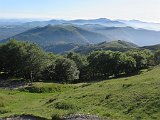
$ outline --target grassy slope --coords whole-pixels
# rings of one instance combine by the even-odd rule
[[[76,49],[75,48],[75,52],[77,52],[83,54],[87,54],[93,51],[101,50],[105,50],[118,51],[125,51],[133,49],[138,49],[138,46],[135,44],[128,42],[120,40],[116,41],[104,42],[102,42],[98,44],[94,45],[81,46]]]
[[[65,115],[71,113],[88,113],[111,118],[111,119],[122,120],[135,120],[142,119],[146,120],[153,119],[160,119],[160,67],[157,67],[152,70],[143,72],[142,74],[131,77],[116,79],[94,83],[81,84],[71,85],[63,85],[47,83],[35,83],[33,88],[29,91],[35,92],[33,91],[44,92],[42,93],[35,93],[25,92],[14,90],[15,91],[7,90],[0,90],[0,113],[7,112],[9,113],[0,114],[0,117],[5,116],[16,114],[20,114],[24,113],[37,115],[42,117],[51,118],[52,114]]]

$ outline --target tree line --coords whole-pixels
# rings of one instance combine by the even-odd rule
[[[103,79],[107,79],[111,77],[117,77],[121,75],[129,75],[138,72],[142,69],[147,68],[152,65],[159,64],[160,62],[160,50],[154,53],[148,50],[133,50],[125,52],[101,51],[95,51],[87,55],[81,55],[77,53],[70,53],[63,55],[57,55],[50,53],[45,52],[39,47],[35,44],[30,43],[26,42],[19,42],[15,40],[12,40],[7,43],[0,45],[0,72],[7,76],[11,76],[20,77],[28,80],[31,82],[40,80],[45,81],[65,83],[70,83],[88,81]]]

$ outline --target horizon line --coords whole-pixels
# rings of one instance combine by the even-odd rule
[[[21,17],[9,17],[11,18],[7,17],[0,17],[0,20],[28,20],[33,21],[38,20],[36,21],[50,20],[69,20],[67,21],[72,20],[87,20],[102,19],[108,19],[114,21],[118,21],[122,20],[129,21],[138,21],[150,23],[160,23],[160,22],[156,21],[150,21],[146,20],[134,19],[135,18],[131,19],[122,19],[124,18],[120,19],[119,18],[115,19],[103,17],[88,18],[54,18],[50,17],[48,18],[44,18],[38,17],[40,18],[36,17],[38,18],[30,17],[25,17],[27,18]]]

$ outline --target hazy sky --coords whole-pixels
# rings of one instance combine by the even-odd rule
[[[0,18],[48,18],[69,19],[74,19],[83,18],[87,19],[94,18],[99,18],[120,19],[136,19],[146,21],[160,22],[160,0],[0,0]]]

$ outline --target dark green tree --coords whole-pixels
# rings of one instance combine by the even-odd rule
[[[157,50],[154,55],[154,59],[156,64],[160,64],[160,50]]]
[[[55,69],[56,64],[54,60],[53,62],[46,66],[43,70],[41,74],[43,76],[41,78],[45,81],[50,81],[54,82],[56,78]]]
[[[66,57],[74,61],[75,62],[77,67],[80,72],[79,77],[79,81],[82,81],[80,82],[85,81],[88,79],[87,73],[87,69],[88,63],[86,56],[82,55],[81,55],[77,53],[70,52],[69,55],[68,53]]]
[[[144,52],[140,50],[135,50],[137,51],[129,51],[126,53],[128,57],[129,56],[130,56],[134,58],[136,62],[136,67],[137,71],[138,71],[144,68],[148,67],[148,58],[146,57],[148,57]]]
[[[97,51],[92,53],[88,56],[88,58],[90,71],[92,76],[92,78],[100,77],[101,78],[106,78],[112,75],[113,75],[113,67],[115,63],[114,64],[113,53],[112,51]]]
[[[34,44],[30,44],[30,45],[26,47],[26,49],[27,53],[25,57],[26,57],[24,64],[23,71],[25,72],[23,73],[27,79],[28,76],[31,80],[39,78],[41,73],[41,69],[42,71],[47,64],[48,60],[47,56],[48,58],[47,54],[43,53],[45,52],[41,50],[43,49],[41,49]]]
[[[42,70],[44,66],[46,61],[46,55],[37,45],[25,42],[19,42],[15,40],[12,40],[7,43],[2,45],[0,48],[0,55],[2,56],[0,59],[1,63],[1,68],[2,70],[10,75],[15,76],[21,77],[32,80],[37,78],[40,74],[41,68]]]
[[[55,63],[56,63],[55,70],[55,77],[56,81],[60,82],[71,83],[79,79],[79,71],[74,61],[66,58],[58,58]]]
[[[135,72],[136,70],[136,62],[134,58],[130,56],[128,56],[125,54],[121,54],[120,58],[121,60],[121,66],[120,64],[121,69],[121,73],[130,74]]]

